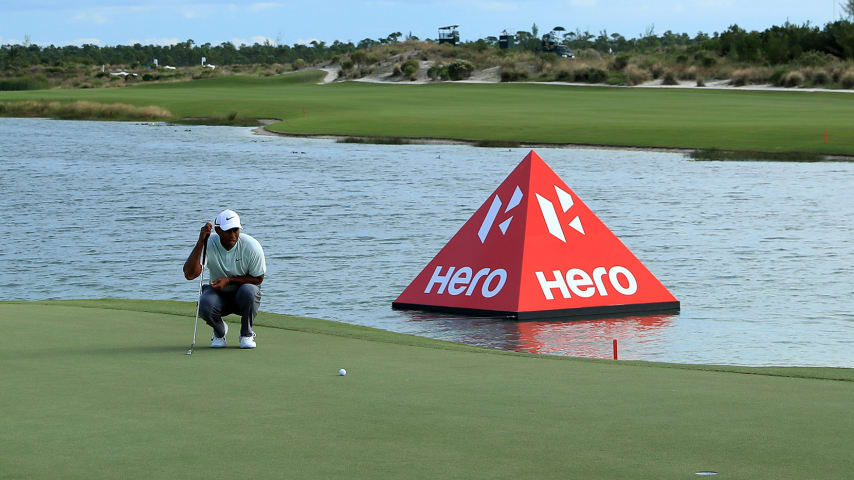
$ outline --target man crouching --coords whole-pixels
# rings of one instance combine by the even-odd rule
[[[255,335],[252,327],[260,305],[261,293],[260,285],[263,281],[267,269],[263,250],[259,242],[247,234],[241,233],[240,217],[233,210],[225,210],[216,217],[213,227],[209,221],[202,227],[197,242],[183,266],[184,277],[188,280],[193,280],[202,273],[202,253],[206,249],[206,259],[211,281],[209,285],[204,285],[199,302],[199,315],[214,329],[210,344],[213,349],[226,347],[227,324],[222,319],[223,315],[234,314],[241,316],[240,348],[256,348]],[[215,227],[215,235],[210,233]]]

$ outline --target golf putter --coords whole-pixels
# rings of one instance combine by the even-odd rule
[[[187,356],[192,355],[196,341],[197,327],[198,318],[199,314],[202,289],[205,268],[206,266],[206,256],[207,240],[205,240],[202,256],[202,270],[200,275],[199,290],[199,294],[197,302],[197,306],[194,324],[194,329],[192,342],[190,347],[186,353]]]

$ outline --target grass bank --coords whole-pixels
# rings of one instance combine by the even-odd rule
[[[841,369],[750,369],[568,359],[495,351],[320,320],[262,313],[259,318],[257,351],[206,349],[207,327],[200,329],[201,347],[189,358],[184,354],[191,334],[194,304],[181,302],[89,301],[0,302],[0,331],[6,340],[0,352],[0,410],[2,478],[54,478],[59,471],[64,478],[233,478],[239,476],[263,478],[618,478],[663,479],[694,478],[695,472],[712,470],[732,479],[846,478],[854,467],[849,451],[854,443],[854,418],[849,413],[854,386],[852,371]],[[348,368],[347,377],[336,376],[338,368]],[[235,323],[229,341],[234,344]]]
[[[140,106],[159,105],[179,117],[226,117],[234,112],[240,118],[280,118],[284,121],[266,127],[271,131],[295,134],[327,134],[356,137],[391,137],[544,144],[575,144],[612,146],[732,150],[764,152],[807,152],[825,155],[854,155],[854,95],[840,93],[702,90],[644,89],[518,84],[463,84],[393,85],[350,82],[314,85],[325,74],[321,71],[265,78],[236,76],[179,83],[144,85],[118,89],[56,90],[0,92],[0,101],[21,100],[75,101],[85,100],[103,103],[123,103]],[[829,131],[829,142],[824,142],[824,131]]]

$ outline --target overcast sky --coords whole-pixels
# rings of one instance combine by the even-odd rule
[[[797,1],[781,0],[552,0],[323,0],[242,2],[211,0],[161,0],[139,1],[115,0],[80,0],[71,2],[52,0],[0,1],[0,44],[22,43],[26,38],[39,45],[59,45],[91,43],[99,45],[134,44],[169,44],[191,39],[198,44],[231,41],[238,45],[266,41],[291,45],[318,40],[330,43],[336,40],[357,42],[362,39],[384,37],[393,32],[411,33],[421,38],[437,38],[437,27],[458,23],[462,40],[472,40],[492,35],[497,37],[504,28],[511,32],[530,29],[535,22],[542,34],[556,26],[598,32],[619,33],[629,38],[638,36],[652,26],[657,35],[667,30],[693,35],[700,31],[711,33],[735,24],[749,30],[760,30],[789,21],[798,24],[808,22],[820,26],[843,14],[838,0]]]

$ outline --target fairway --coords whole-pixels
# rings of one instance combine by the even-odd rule
[[[851,370],[700,367],[542,357],[489,350],[326,321],[262,313],[258,320],[258,349],[246,351],[235,348],[234,328],[225,351],[206,348],[209,329],[201,324],[198,347],[191,357],[184,355],[191,338],[194,306],[191,302],[109,301],[0,302],[0,330],[6,343],[0,351],[0,478],[487,478],[608,478],[663,479],[695,478],[695,471],[713,470],[728,479],[847,478],[853,469],[854,417],[850,414],[854,375]],[[348,369],[347,377],[337,376],[339,367]]]
[[[226,117],[235,111],[239,117],[282,119],[268,129],[285,133],[507,141],[540,144],[573,144],[642,147],[704,148],[772,152],[801,152],[854,155],[854,94],[826,92],[616,88],[529,84],[479,84],[447,83],[423,85],[350,83],[315,84],[325,72],[313,72],[264,78],[238,76],[183,82],[103,89],[0,92],[0,100],[87,100],[105,103],[125,103],[140,106],[154,105],[166,108],[177,117]],[[825,144],[825,129],[829,134]]]

